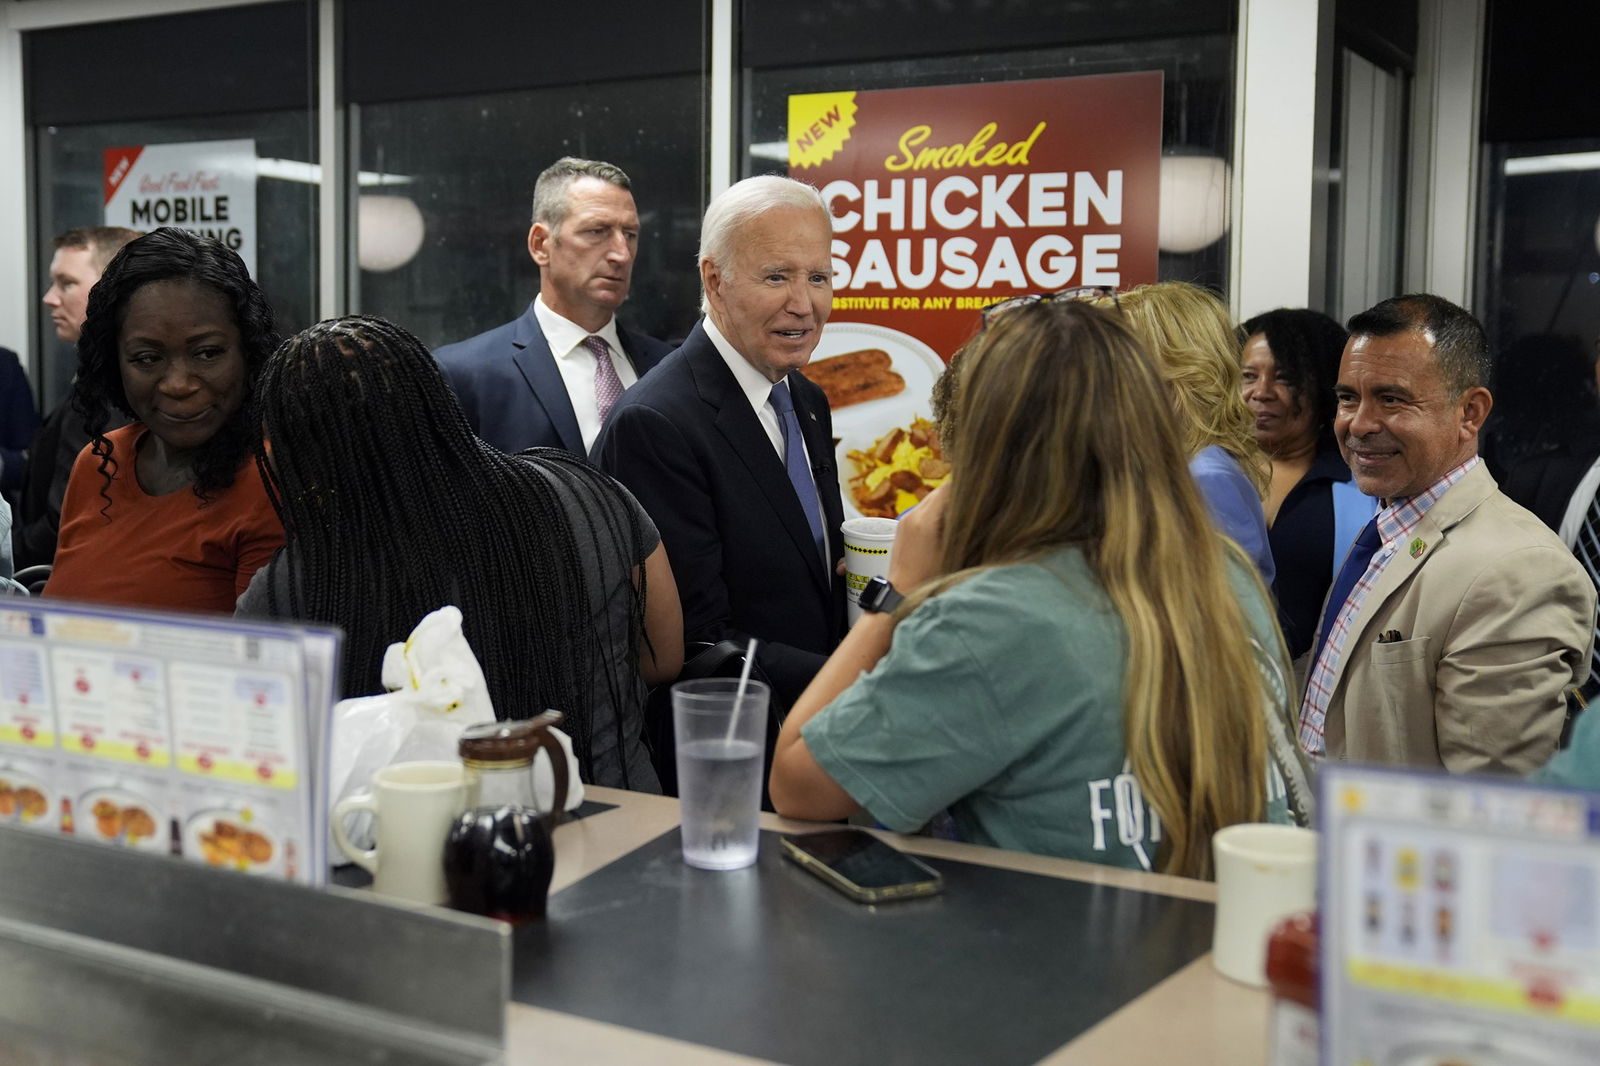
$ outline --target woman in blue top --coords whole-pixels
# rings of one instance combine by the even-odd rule
[[[908,594],[896,608],[864,614],[786,719],[775,750],[770,793],[780,814],[834,820],[862,808],[890,828],[909,832],[948,806],[964,839],[1015,849],[1194,876],[1210,875],[1210,834],[1228,824],[1306,814],[1305,772],[1291,732],[1287,666],[1266,590],[1239,550],[1215,532],[1188,469],[1184,444],[1169,420],[1148,417],[1166,402],[1154,365],[1118,318],[1080,302],[1034,297],[997,304],[957,364],[951,481],[900,522],[888,583]]]
[[[1276,575],[1263,504],[1269,487],[1270,467],[1254,437],[1254,421],[1240,394],[1240,337],[1223,302],[1208,290],[1178,281],[1147,285],[1099,300],[1100,307],[1118,310],[1155,361],[1176,423],[1175,427],[1206,506],[1219,529],[1243,548],[1269,587]]]
[[[1334,391],[1347,333],[1336,321],[1318,312],[1305,309],[1278,309],[1252,318],[1243,325],[1247,338],[1242,355],[1242,395],[1254,419],[1255,437],[1271,462],[1271,487],[1265,503],[1270,545],[1277,573],[1272,588],[1290,657],[1298,660],[1312,648],[1328,590],[1354,540],[1376,511],[1376,500],[1362,494],[1341,454],[1333,433]]]

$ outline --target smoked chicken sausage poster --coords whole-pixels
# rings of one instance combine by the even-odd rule
[[[834,305],[822,339],[805,373],[829,394],[846,516],[897,517],[949,475],[931,423],[930,390],[951,355],[977,331],[980,308],[1007,298],[1092,285],[1122,289],[1156,280],[1162,110],[1162,74],[1141,73],[863,92],[845,91],[790,96],[788,108],[789,175],[819,188],[833,218]]]

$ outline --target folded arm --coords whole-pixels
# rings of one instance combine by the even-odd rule
[[[863,614],[803,692],[783,724],[775,749],[768,789],[776,810],[784,816],[815,820],[842,819],[861,807],[819,764],[800,732],[804,725],[890,652],[895,624],[892,614]],[[945,498],[943,487],[930,494],[916,510],[901,521],[891,559],[890,582],[903,594],[937,574],[942,546]]]

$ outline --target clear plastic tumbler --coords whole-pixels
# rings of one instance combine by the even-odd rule
[[[752,679],[740,699],[738,679],[711,678],[677,683],[672,689],[683,855],[686,864],[708,870],[733,870],[754,864],[758,851],[761,780],[769,698],[768,686]]]

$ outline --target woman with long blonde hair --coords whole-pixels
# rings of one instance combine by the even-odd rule
[[[1168,403],[1153,363],[1117,317],[1080,302],[1027,298],[998,306],[958,361],[951,480],[901,521],[887,582],[862,593],[878,610],[866,612],[787,717],[778,740],[770,785],[778,813],[817,820],[840,819],[861,808],[892,829],[911,832],[948,807],[963,838],[976,843],[1192,876],[1210,876],[1210,834],[1228,824],[1306,814],[1305,774],[1292,740],[1287,665],[1266,590],[1238,549],[1216,534],[1187,468],[1187,453],[1170,420],[1149,417]]]
[[[1242,339],[1221,299],[1206,289],[1179,281],[1140,286],[1121,295],[1099,299],[1099,307],[1117,309],[1154,359],[1163,381],[1192,473],[1217,526],[1244,548],[1269,587],[1276,576],[1263,504],[1271,485],[1271,466],[1255,438],[1253,417],[1241,396],[1240,358]]]

